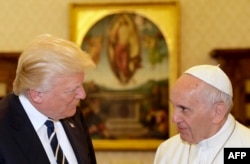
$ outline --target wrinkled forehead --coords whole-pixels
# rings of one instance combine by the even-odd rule
[[[199,87],[204,85],[206,83],[201,80],[189,74],[184,74],[179,78],[178,78],[173,88],[174,89],[179,89],[177,88],[184,89],[197,89]]]
[[[183,74],[180,78],[178,78],[175,84],[171,90],[170,98],[171,100],[176,98],[176,97],[180,98],[182,97],[186,99],[186,98],[196,96],[201,96],[202,88],[207,84],[201,80],[191,75],[187,74]]]

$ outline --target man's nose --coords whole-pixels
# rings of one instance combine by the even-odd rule
[[[176,124],[179,122],[180,118],[180,114],[175,110],[174,110],[172,118],[172,122]]]
[[[80,99],[85,99],[86,97],[86,93],[84,88],[83,87],[82,85],[81,88],[80,86],[77,90],[77,94],[76,97]]]

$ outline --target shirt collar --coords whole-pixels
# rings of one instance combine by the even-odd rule
[[[38,110],[34,107],[25,95],[20,95],[19,98],[20,101],[31,122],[36,131],[38,131],[39,128],[43,126],[44,123],[48,118]]]

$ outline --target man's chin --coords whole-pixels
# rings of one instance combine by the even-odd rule
[[[190,143],[192,143],[192,141],[188,135],[186,134],[181,134],[180,132],[180,138],[184,141]]]
[[[75,115],[76,111],[76,108],[74,108],[68,111],[70,112],[67,113],[67,117],[71,117]]]

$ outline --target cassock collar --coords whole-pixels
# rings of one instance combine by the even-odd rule
[[[234,117],[230,114],[229,115],[226,121],[223,126],[216,134],[209,138],[201,141],[202,142],[198,143],[199,147],[207,148],[211,148],[222,144],[228,139],[229,135],[231,135],[231,134],[234,129],[236,122]]]

